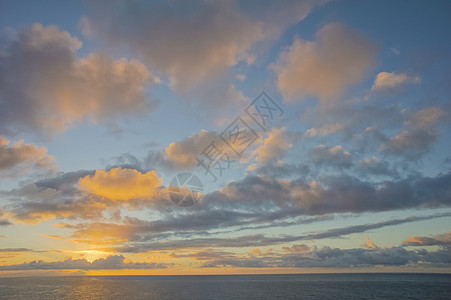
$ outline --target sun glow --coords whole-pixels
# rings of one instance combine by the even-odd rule
[[[81,251],[77,251],[81,257],[85,259],[89,262],[91,263],[97,259],[106,257],[107,255],[108,257],[108,252],[101,251],[95,250],[79,250]]]

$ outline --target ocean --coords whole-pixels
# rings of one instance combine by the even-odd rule
[[[188,299],[246,299],[363,299],[451,299],[451,274],[305,274],[297,275],[233,275],[193,276],[113,276],[55,277],[0,278],[0,299],[15,299],[19,300],[40,299],[139,299],[171,300]]]

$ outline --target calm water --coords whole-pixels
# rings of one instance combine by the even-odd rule
[[[159,300],[168,299],[174,300],[183,299],[320,299],[451,299],[451,275],[425,274],[311,274],[307,275],[266,275],[212,276],[150,276],[82,277],[0,278],[0,299],[155,299]]]

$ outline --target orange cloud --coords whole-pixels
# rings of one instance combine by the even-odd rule
[[[266,163],[275,159],[280,158],[286,151],[292,147],[292,144],[289,143],[285,128],[274,128],[268,133],[268,137],[264,141],[263,145],[256,149],[253,153],[257,155],[256,159],[258,163],[259,162]]]
[[[369,249],[374,249],[378,248],[374,242],[372,241],[371,240],[369,237],[365,237],[366,242],[365,247]]]
[[[295,98],[301,99],[310,95],[319,97],[326,104],[334,98],[341,96],[346,86],[360,82],[365,74],[372,65],[377,49],[371,42],[358,32],[337,23],[324,26],[317,34],[317,41],[305,41],[299,38],[295,38],[294,42],[287,51],[281,53],[279,59],[273,67],[278,76],[277,82],[278,88],[289,101]]]
[[[128,60],[123,58],[116,61],[105,53],[93,53],[81,59],[76,52],[83,45],[80,40],[55,26],[49,26],[45,27],[38,23],[21,29],[17,36],[12,36],[6,45],[2,57],[6,63],[0,74],[1,78],[7,78],[0,91],[0,96],[8,109],[0,112],[0,125],[6,124],[7,128],[16,123],[21,127],[25,126],[31,129],[42,129],[52,132],[65,130],[68,125],[87,119],[94,122],[98,122],[106,119],[113,120],[129,115],[135,115],[155,109],[157,103],[150,100],[146,92],[146,85],[160,82],[158,78],[151,73],[144,64],[134,59]]]
[[[108,171],[98,169],[93,176],[89,175],[79,179],[78,183],[81,189],[95,195],[113,200],[114,201],[126,201],[132,199],[149,199],[154,196],[158,187],[161,187],[161,180],[156,172],[152,170],[146,173],[142,173],[133,169],[114,168]]]
[[[412,236],[407,238],[403,243],[404,245],[413,246],[429,246],[440,245],[449,246],[451,243],[451,231],[447,231],[449,232],[442,234],[438,234],[434,236],[430,237],[422,236]]]
[[[377,75],[371,90],[390,89],[403,85],[407,83],[420,83],[421,79],[416,76],[409,76],[409,74],[392,72],[393,73],[385,72],[381,72]]]

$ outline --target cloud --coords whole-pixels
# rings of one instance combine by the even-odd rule
[[[264,139],[263,144],[256,149],[253,153],[256,157],[256,161],[262,163],[267,163],[276,159],[280,159],[283,154],[292,147],[289,136],[287,135],[286,128],[272,128],[268,133],[268,137]]]
[[[341,96],[346,86],[360,82],[373,64],[374,57],[377,52],[377,47],[360,33],[337,23],[333,23],[325,26],[316,34],[317,41],[305,41],[296,37],[288,50],[280,53],[278,61],[271,67],[278,75],[277,84],[278,88],[288,101],[301,100],[308,96],[316,96],[320,98],[323,104],[329,104],[335,99]]]
[[[8,226],[14,224],[12,223],[8,220],[0,219],[0,226]],[[6,237],[4,236],[0,236],[1,237]]]
[[[234,257],[234,253],[230,252],[220,251],[212,249],[206,249],[206,250],[195,252],[194,253],[180,254],[174,253],[170,254],[171,259],[172,258],[190,258],[201,261],[214,259],[221,258],[232,258]]]
[[[409,116],[405,123],[410,126],[416,128],[429,128],[435,125],[445,116],[445,112],[442,108],[431,106],[420,110],[415,112]]]
[[[26,248],[0,248],[0,252],[14,253],[19,252],[32,252],[33,250]]]
[[[310,249],[310,247],[304,244],[296,244],[298,245],[293,245],[290,247],[283,247],[283,251],[289,253],[304,253],[309,251]]]
[[[412,131],[404,130],[402,131],[379,146],[379,151],[383,153],[388,154],[400,156],[404,156],[407,158],[415,159],[419,158],[430,150],[432,146],[436,141],[439,135],[433,130],[429,130],[417,129]]]
[[[289,163],[282,161],[277,161],[277,163],[268,163],[256,168],[253,173],[257,174],[275,178],[286,178],[292,176],[304,177],[310,173],[310,169],[308,165],[303,163],[299,164],[295,164]]]
[[[310,150],[308,154],[311,160],[317,165],[321,166],[321,165],[338,167],[339,168],[346,168],[351,166],[352,162],[352,156],[349,152],[345,151],[341,145],[339,145],[332,147],[324,145],[320,145]]]
[[[394,247],[382,249],[363,249],[359,248],[349,249],[344,249],[325,247],[320,249],[315,249],[305,253],[281,254],[277,255],[253,257],[251,259],[236,257],[232,259],[220,259],[207,262],[203,267],[222,267],[226,266],[231,267],[270,268],[279,267],[302,268],[365,268],[379,266],[402,266],[418,264],[427,264],[439,267],[449,267],[451,262],[451,258],[448,252],[442,251],[428,252],[430,251],[409,251],[401,247]]]
[[[295,217],[336,213],[383,211],[425,207],[450,207],[449,195],[451,174],[441,174],[435,177],[423,177],[418,175],[403,179],[389,181],[373,182],[343,174],[332,176],[323,176],[313,181],[305,179],[285,180],[262,176],[248,175],[243,180],[230,182],[220,190],[205,194],[197,205],[196,214],[179,215],[176,222],[170,218],[155,221],[150,228],[155,228],[155,232],[162,228],[202,230],[217,226],[235,226],[256,223],[262,225],[273,220]],[[170,201],[158,193],[151,199],[131,199],[124,201],[110,199],[106,197],[80,190],[78,183],[80,178],[95,178],[97,184],[108,178],[115,172],[101,172],[107,177],[95,176],[95,171],[82,171],[58,176],[54,179],[25,184],[21,187],[10,191],[0,191],[6,204],[2,209],[11,215],[11,219],[26,222],[37,222],[49,219],[60,218],[95,220],[105,220],[105,213],[113,213],[122,207],[133,209],[144,208],[151,208],[165,214],[182,213]],[[138,182],[145,172],[134,173]],[[115,178],[121,178],[126,171],[121,170]],[[129,190],[129,195],[135,196],[133,190]]]
[[[102,213],[107,208],[105,204],[101,204],[94,198],[84,197],[78,192],[72,188],[57,189],[42,187],[35,183],[31,183],[17,189],[2,193],[5,200],[10,202],[3,208],[11,213],[12,217],[16,222],[37,223],[45,220],[66,218],[71,219],[79,218],[88,219],[94,219],[103,218]]]
[[[389,169],[389,163],[386,161],[382,161],[378,158],[373,156],[373,157],[369,158],[365,158],[360,161],[358,165],[358,171],[359,171],[363,174],[384,175],[392,175],[395,173]]]
[[[113,3],[105,2],[91,5],[91,15],[83,20],[84,30],[91,35],[102,38],[111,44],[126,45],[141,56],[149,66],[165,76],[169,77],[171,86],[180,91],[188,91],[200,83],[222,74],[239,62],[249,60],[251,46],[256,42],[263,39],[262,23],[246,17],[233,1],[191,1],[175,5],[165,2],[152,2],[136,1],[132,3],[124,1],[117,1]]]
[[[0,123],[0,132],[17,131],[21,129],[35,129],[53,132],[62,131],[69,125],[86,119],[94,122],[111,121],[131,115],[138,115],[156,108],[156,102],[149,100],[145,88],[149,84],[155,83],[160,80],[150,73],[142,63],[134,59],[130,60],[124,59],[114,60],[105,53],[93,53],[83,58],[78,57],[76,51],[81,48],[82,42],[75,37],[53,25],[45,27],[37,23],[20,30],[18,34],[7,40],[4,53],[0,58]]]
[[[168,240],[166,235],[163,241],[156,241],[154,237],[150,238],[151,242],[145,242],[145,239],[136,237],[132,240],[134,243],[124,245],[114,248],[120,252],[142,253],[152,250],[171,250],[175,249],[217,247],[229,248],[244,247],[262,247],[308,240],[316,240],[330,238],[337,238],[351,234],[360,233],[389,226],[394,226],[402,224],[443,217],[449,217],[450,213],[445,213],[426,216],[414,216],[401,219],[396,219],[373,223],[331,229],[327,230],[308,233],[300,235],[288,235],[266,236],[262,234],[254,234],[220,238],[222,237],[209,237],[205,238],[199,237],[187,239]],[[140,231],[135,231],[135,233],[142,233],[146,231],[140,227]],[[150,225],[148,228],[152,228]]]
[[[155,195],[157,188],[161,187],[161,180],[154,170],[144,173],[131,169],[114,168],[108,171],[104,170],[96,170],[94,175],[88,175],[78,180],[81,189],[95,195],[113,200],[114,201],[126,201],[132,199],[152,199]]]
[[[67,259],[63,261],[47,262],[40,260],[27,263],[12,265],[6,265],[0,266],[0,270],[58,270],[67,269],[96,270],[105,270],[128,269],[160,269],[165,268],[168,266],[162,263],[132,262],[124,263],[125,257],[121,255],[114,255],[107,258],[100,258],[90,262],[85,259]]]
[[[9,191],[0,191],[0,193],[7,203],[4,207],[4,211],[10,213],[12,218],[19,222],[35,223],[50,219],[60,219],[65,218],[70,219],[101,220],[105,218],[104,213],[114,213],[116,209],[123,207],[134,209],[146,207],[153,207],[160,210],[164,206],[172,204],[161,195],[160,180],[154,170],[144,173],[134,170],[117,168],[110,170],[82,171],[60,174],[56,177],[32,183],[27,183],[20,187]],[[83,183],[79,184],[80,178]]]
[[[365,237],[366,243],[364,246],[368,249],[376,249],[378,248],[374,242],[372,241],[371,240],[369,237]]]
[[[177,91],[186,93],[200,86],[207,87],[228,72],[230,68],[240,63],[250,64],[254,63],[256,56],[267,48],[264,43],[279,36],[283,30],[305,18],[316,5],[320,5],[328,1],[284,1],[283,5],[276,5],[270,1],[219,1],[191,0],[174,3],[163,1],[146,2],[142,1],[123,1],[90,3],[89,15],[82,20],[83,29],[87,35],[104,41],[107,45],[124,46],[141,56],[145,63],[160,74],[169,78],[170,84]],[[209,102],[221,103],[209,97]]]
[[[448,232],[444,234],[438,234],[434,236],[430,237],[418,236],[412,236],[407,238],[403,243],[403,245],[410,246],[433,246],[437,245],[442,246],[448,246],[451,250],[451,231]]]
[[[241,181],[231,182],[219,191],[208,194],[203,197],[205,202],[210,201],[216,205],[230,205],[230,203],[240,203],[262,207],[302,208],[300,214],[309,215],[350,212],[357,213],[373,211],[382,211],[413,208],[414,207],[448,207],[451,203],[449,197],[451,182],[451,173],[430,177],[413,176],[404,179],[376,182],[365,181],[358,178],[346,175],[324,176],[315,181],[295,180],[291,181],[277,179],[261,176],[248,176]]]
[[[405,73],[403,73],[391,72],[393,73],[385,72],[378,73],[371,89],[372,91],[379,90],[383,90],[392,89],[397,87],[402,86],[408,83],[413,83],[417,84],[421,82],[420,77],[416,76],[411,76]]]
[[[311,128],[309,129],[305,132],[305,136],[309,137],[322,136],[330,135],[341,131],[345,129],[346,128],[345,124],[341,123],[337,123],[333,124],[330,124],[323,126],[319,128]]]
[[[10,145],[10,141],[0,135],[0,177],[11,177],[22,176],[34,169],[39,169],[52,172],[56,168],[54,160],[54,156],[47,154],[47,150],[45,147],[41,147],[31,144],[24,144],[23,140],[18,141]]]
[[[167,159],[182,169],[188,169],[196,167],[198,162],[195,157],[200,155],[200,154],[211,142],[216,141],[217,146],[219,147],[218,143],[218,139],[219,135],[215,132],[210,132],[203,130],[202,131],[193,135],[189,137],[184,140],[172,143],[164,149],[167,156]]]

